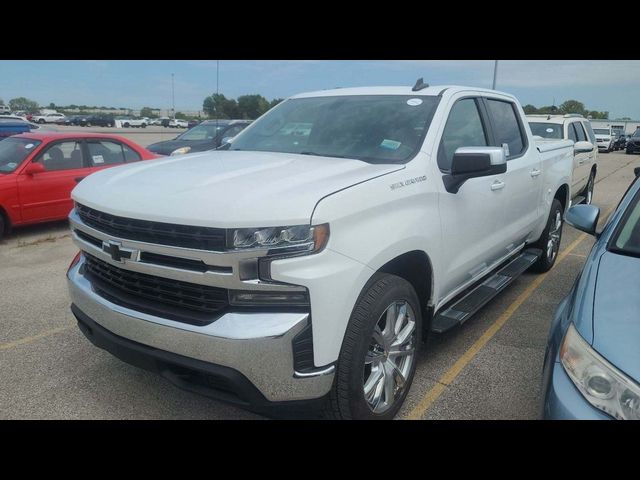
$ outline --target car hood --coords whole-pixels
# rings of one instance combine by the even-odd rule
[[[611,138],[611,136],[609,135],[595,134],[596,139],[610,140]]]
[[[156,143],[148,146],[147,149],[155,153],[163,155],[169,155],[178,148],[187,147],[191,147],[192,151],[198,152],[199,151],[211,150],[215,148],[215,140],[210,139],[208,140],[197,140],[193,141],[185,140],[172,140]]]
[[[100,171],[84,179],[72,192],[73,199],[82,204],[114,215],[172,223],[225,228],[292,225],[308,223],[319,200],[332,193],[379,176],[403,169],[404,165],[373,165],[359,160],[267,152],[210,151],[132,164]]]
[[[640,296],[637,289],[640,284],[640,258],[621,255],[606,251],[601,257],[599,267],[594,301],[593,318],[593,348],[611,363],[631,377],[640,383],[640,315]]]

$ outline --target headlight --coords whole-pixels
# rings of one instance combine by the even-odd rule
[[[329,237],[329,224],[325,224],[314,226],[304,225],[280,227],[254,228],[237,229],[229,231],[228,242],[229,247],[233,249],[258,249],[262,248],[273,249],[277,249],[278,253],[297,252],[301,251],[306,252],[318,252],[323,249],[327,242]]]
[[[592,405],[617,419],[627,419],[640,420],[640,386],[623,374],[595,351],[590,346],[579,334],[572,323],[566,333],[560,348],[560,359],[567,373],[573,382],[583,395]]]
[[[191,147],[186,146],[188,147],[182,147],[172,151],[170,155],[180,155],[190,153]]]

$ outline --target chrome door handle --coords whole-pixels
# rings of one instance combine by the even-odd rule
[[[541,173],[542,172],[538,169],[535,169],[530,172],[531,177],[536,177],[540,175]]]
[[[495,180],[491,186],[491,190],[494,191],[499,190],[505,187],[505,182],[497,180]]]

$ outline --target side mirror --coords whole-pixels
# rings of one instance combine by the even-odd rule
[[[221,142],[221,145],[230,144],[232,143],[234,137],[224,137]]]
[[[501,147],[460,147],[455,152],[452,162],[450,174],[444,176],[443,179],[446,190],[450,193],[457,193],[460,187],[468,180],[474,178],[497,175],[506,172],[507,168],[505,150]]]
[[[591,205],[576,205],[569,209],[565,216],[565,222],[577,229],[592,235],[596,236],[596,228],[598,223],[600,211],[598,207]]]
[[[634,169],[634,173],[636,177],[640,177],[640,167],[635,167]]]
[[[29,175],[33,175],[46,172],[46,168],[45,167],[42,163],[38,162],[30,162],[25,169],[25,173]]]
[[[575,153],[583,153],[590,152],[594,149],[594,145],[590,142],[586,141],[579,141],[574,144],[574,149]]]

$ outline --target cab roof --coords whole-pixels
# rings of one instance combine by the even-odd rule
[[[442,95],[446,92],[449,94],[454,94],[461,91],[472,91],[476,92],[497,94],[508,97],[515,98],[512,95],[504,92],[482,88],[466,86],[448,85],[435,85],[417,91],[413,91],[412,86],[381,86],[361,87],[339,88],[309,92],[294,95],[289,98],[303,98],[358,95],[395,95],[418,96],[437,96]]]

